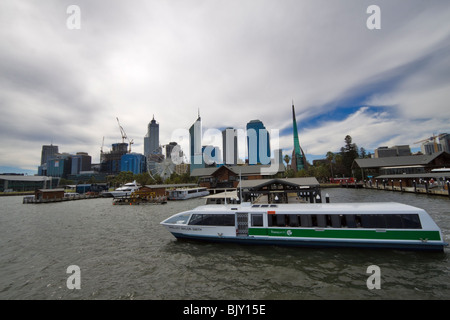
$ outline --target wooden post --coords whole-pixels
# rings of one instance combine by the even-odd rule
[[[448,181],[446,181],[448,194],[448,195],[450,199],[450,181],[446,180]]]

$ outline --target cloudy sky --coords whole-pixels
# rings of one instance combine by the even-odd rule
[[[295,103],[301,145],[309,159],[324,157],[327,151],[339,151],[348,133],[357,145],[371,151],[380,146],[408,144],[414,149],[421,146],[412,143],[438,133],[450,131],[450,6],[448,0],[399,0],[163,0],[123,1],[2,0],[0,4],[0,171],[37,172],[42,145],[52,143],[59,146],[60,152],[88,152],[97,163],[103,138],[105,151],[122,139],[116,119],[118,117],[129,138],[134,140],[133,151],[143,153],[143,138],[153,114],[160,125],[160,143],[169,143],[177,129],[188,129],[195,120],[200,109],[204,129],[243,128],[249,120],[260,119],[269,130],[279,130],[279,146],[290,155],[293,146],[291,103]],[[374,3],[381,9],[381,29],[369,30],[366,23],[370,15],[365,11]],[[71,4],[80,7],[80,29],[67,28],[76,16],[66,11]],[[245,148],[240,148],[240,155],[245,156]]]

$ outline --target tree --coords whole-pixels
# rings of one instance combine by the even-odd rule
[[[286,170],[288,167],[288,165],[291,159],[291,157],[290,156],[286,154],[284,157],[284,161],[286,162]]]
[[[351,169],[354,159],[359,158],[358,151],[356,144],[352,143],[352,139],[350,135],[347,135],[344,140],[345,142],[345,146],[341,148],[342,161],[344,169],[344,174],[347,178],[352,176],[352,171]]]
[[[120,185],[128,182],[132,182],[134,180],[134,176],[132,172],[130,171],[121,171],[113,180],[115,184],[120,184]]]
[[[333,162],[335,162],[335,154],[333,153],[334,152],[328,151],[326,155],[326,159],[329,161],[329,165],[332,179],[334,177],[333,168]]]
[[[362,158],[366,158],[367,156],[365,148],[361,147],[360,150],[360,152],[359,157]]]

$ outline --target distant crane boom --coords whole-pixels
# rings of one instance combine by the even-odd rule
[[[116,117],[118,123],[122,138],[122,143],[125,143],[125,140],[128,140],[129,146],[129,151],[127,152],[131,153],[131,146],[134,142],[132,138],[132,140],[129,140],[126,134],[124,129],[123,128],[120,124],[118,117]]]
[[[433,142],[434,146],[434,151],[437,152],[438,152],[438,146],[437,139],[440,138],[446,134],[441,134],[437,135],[433,134],[433,136],[429,137],[430,138],[420,140],[416,142],[413,143],[415,144],[429,142]]]
[[[125,141],[125,139],[128,139],[126,134],[123,128],[120,124],[118,117],[116,117],[118,123],[122,138],[122,143],[126,142]]]

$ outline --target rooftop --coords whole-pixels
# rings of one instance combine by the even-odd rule
[[[375,158],[359,159],[355,159],[355,163],[361,168],[389,167],[402,166],[426,165],[444,154],[450,156],[447,152],[441,151],[442,152],[435,153],[431,155],[419,155],[403,156],[389,157]]]

